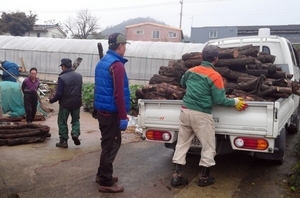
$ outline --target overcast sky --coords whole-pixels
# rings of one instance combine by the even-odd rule
[[[129,19],[140,17],[150,17],[174,27],[180,27],[180,14],[182,5],[182,19],[181,26],[184,34],[190,36],[191,27],[218,26],[233,26],[256,25],[277,25],[300,24],[300,4],[299,0],[149,0],[84,0],[80,1],[58,0],[43,1],[31,0],[0,0],[0,12],[10,12],[21,11],[27,14],[31,11],[38,16],[37,24],[43,24],[48,20],[55,20],[56,23],[65,21],[70,16],[75,18],[77,11],[88,9],[91,13],[99,18],[99,25],[102,30],[107,27],[116,25]]]

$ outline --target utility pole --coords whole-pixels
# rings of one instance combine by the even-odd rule
[[[180,23],[179,28],[181,28],[182,20],[182,16],[183,4],[183,0],[180,1],[181,6],[180,19]]]

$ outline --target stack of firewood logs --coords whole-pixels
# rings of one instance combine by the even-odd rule
[[[10,122],[4,122],[0,124],[0,146],[5,145],[13,146],[14,145],[26,144],[39,142],[43,142],[46,138],[51,136],[49,132],[50,131],[50,127],[46,125],[34,124],[21,124]]]
[[[274,64],[275,56],[260,52],[258,47],[250,45],[246,45],[238,48],[219,48],[219,59],[215,66],[215,70],[220,73],[223,78],[225,88],[227,96],[231,98],[236,97],[242,97],[248,101],[274,101],[280,98],[285,98],[293,93],[299,95],[300,95],[300,84],[291,80],[294,75],[284,72],[281,66]],[[157,74],[153,75],[148,84],[139,89],[136,90],[136,95],[137,99],[152,99],[175,100],[181,100],[185,93],[185,89],[182,88],[180,84],[180,80],[183,74],[190,68],[199,65],[202,60],[202,56],[200,52],[185,53],[180,60],[170,60],[168,66],[161,66]]]

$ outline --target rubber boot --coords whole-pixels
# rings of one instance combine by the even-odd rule
[[[215,182],[215,178],[211,176],[210,175],[210,167],[206,167],[202,166],[201,175],[199,176],[198,185],[199,186],[203,187],[214,184]]]
[[[171,180],[171,185],[175,187],[180,185],[184,185],[188,184],[188,180],[185,178],[181,176],[181,165],[179,164],[175,164],[175,167],[172,179]]]

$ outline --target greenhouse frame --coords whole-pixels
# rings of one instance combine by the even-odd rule
[[[61,71],[60,64],[60,60],[63,58],[69,58],[74,62],[79,56],[83,59],[76,71],[80,73],[85,77],[93,77],[95,67],[99,60],[98,43],[101,43],[103,48],[104,55],[108,49],[108,40],[94,40],[72,39],[47,38],[35,37],[26,37],[0,36],[0,59],[1,61],[5,60],[17,63],[20,66],[22,57],[28,71],[32,67],[37,67],[39,75],[44,74],[45,78],[52,75],[56,78]],[[201,52],[205,44],[195,43],[183,43],[161,42],[129,41],[131,43],[127,44],[127,48],[124,57],[129,60],[125,65],[126,71],[130,80],[144,81],[148,81],[154,74],[158,74],[159,68],[162,66],[168,66],[169,61],[181,59],[183,54],[191,52]]]

